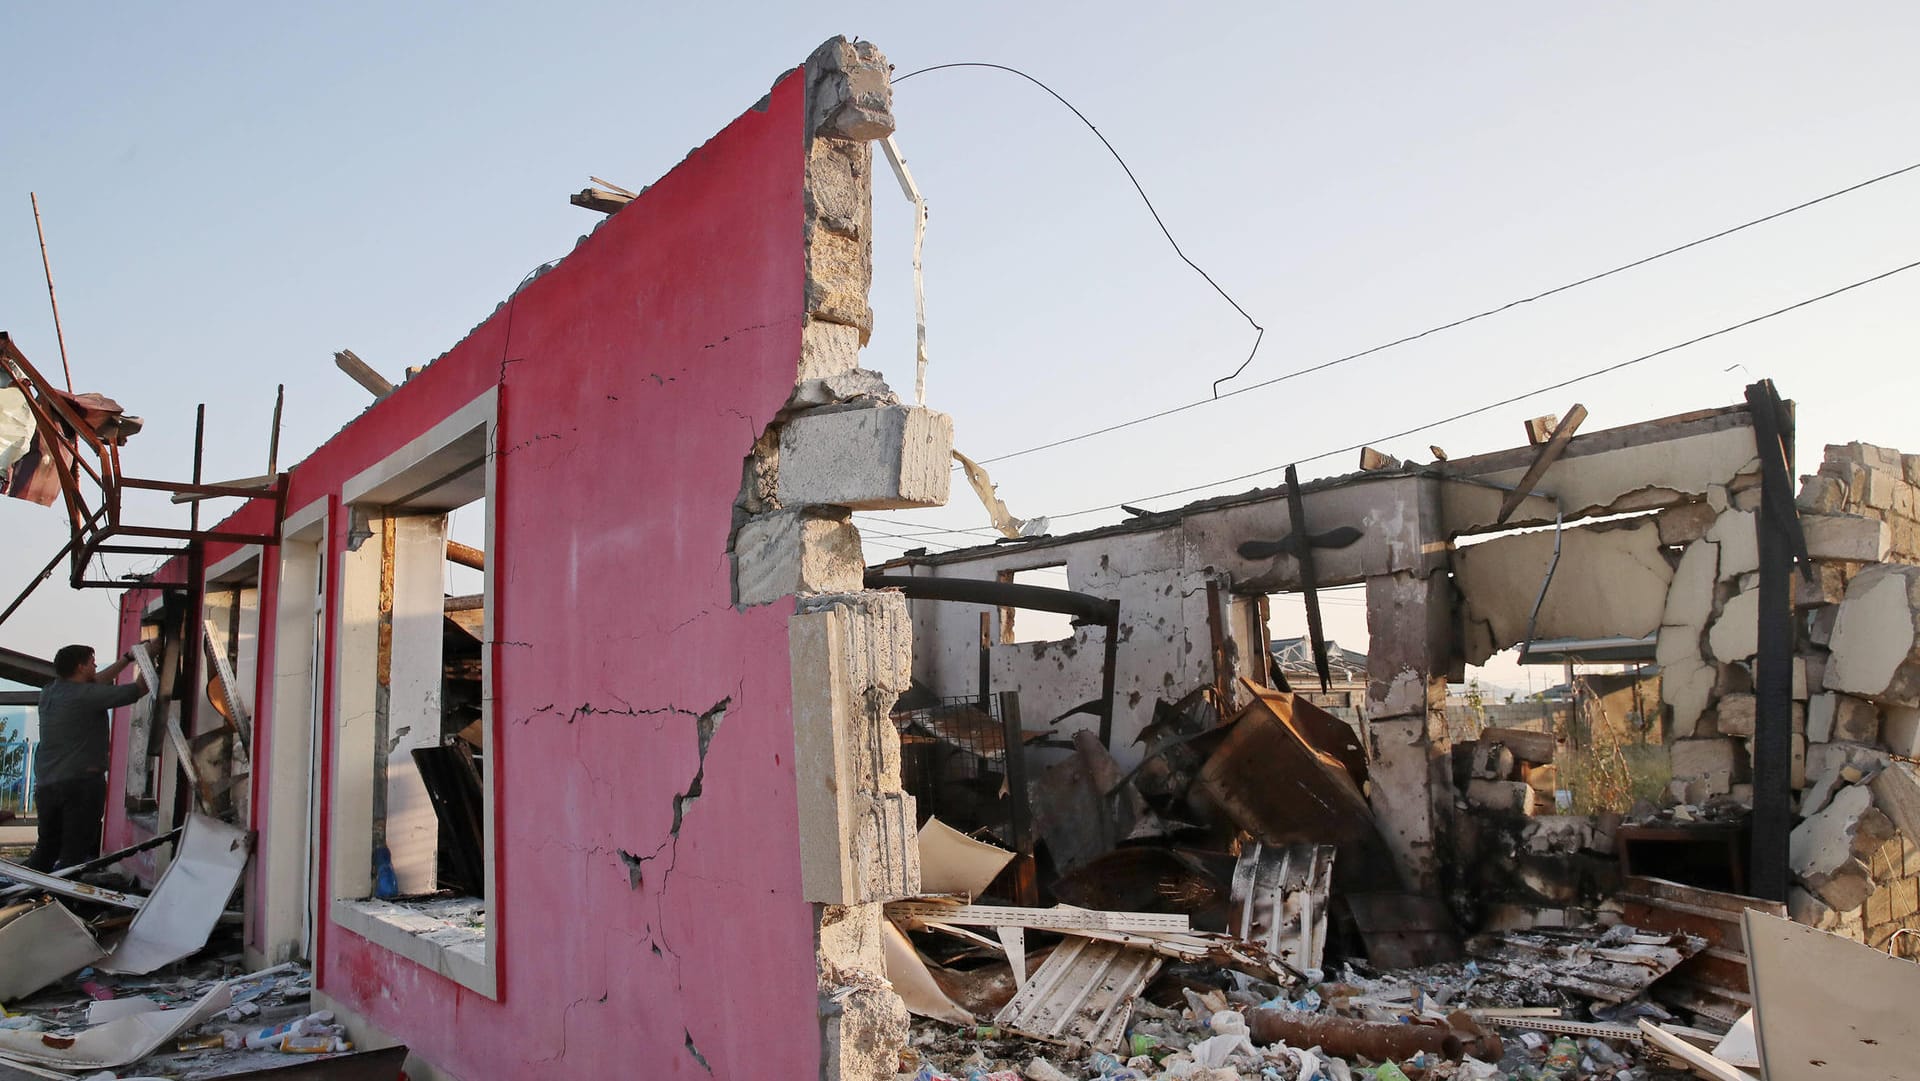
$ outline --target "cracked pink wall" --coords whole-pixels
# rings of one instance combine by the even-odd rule
[[[316,985],[438,1066],[464,1078],[817,1076],[820,1056],[812,907],[801,898],[786,605],[734,610],[726,546],[744,456],[794,388],[804,303],[802,79],[788,78],[437,361],[316,451],[291,473],[290,512],[325,497],[334,505],[326,564],[338,571],[348,521],[338,502],[342,484],[496,384],[501,412],[495,480],[497,536],[487,545],[495,589],[491,774],[497,819],[498,1002],[469,990],[329,922],[323,882]],[[334,642],[328,642],[322,794],[331,799]],[[697,716],[727,701],[702,763]],[[700,774],[703,786],[674,835],[676,803]],[[263,629],[263,673],[272,671],[272,620]],[[263,814],[301,813],[260,792]],[[262,740],[271,740],[273,702],[259,709]]]

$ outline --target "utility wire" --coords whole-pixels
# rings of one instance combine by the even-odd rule
[[[1920,161],[1745,222],[1614,267],[1507,303],[1340,357],[1291,371],[1263,381],[1215,395],[1030,447],[978,460],[982,466],[1070,444],[1183,412],[1363,358],[1538,301],[1628,271],[1896,177],[1920,169]]]
[[[1919,260],[1774,310],[1647,353],[1544,386],[1397,432],[1298,459],[1291,464],[1301,465],[1416,434],[1618,371],[1811,305],[1920,267]],[[1193,492],[1217,485],[1247,480],[1286,469],[1285,464],[1229,478],[1128,500],[1132,504]],[[1121,502],[1049,516],[1054,519],[1064,519],[1120,508]]]
[[[1083,112],[1061,95],[1036,77],[1011,66],[984,62],[955,62],[926,67],[896,77],[891,81],[896,84],[924,73],[957,68],[985,68],[1013,74],[1034,84],[1072,112],[1099,140],[1122,169],[1179,259],[1197,273],[1255,329],[1256,335],[1251,349],[1245,360],[1229,375],[1213,382],[1213,395],[1219,397],[1219,385],[1240,375],[1253,360],[1259,349],[1264,335],[1264,327],[1251,316],[1244,307],[1225,291],[1209,273],[1185,254],[1142,185],[1124,158]]]
[[[1915,261],[1677,343],[1534,389],[1393,433],[1294,460],[1296,466],[1385,443],[1485,413],[1630,367],[1809,306],[1920,267],[1920,261]],[[1058,520],[1093,514],[1172,496],[1183,495],[1222,485],[1249,480],[1282,471],[1287,467],[1283,464],[1243,474],[1091,508],[1049,515],[1051,519]],[[963,529],[944,532],[961,533]]]

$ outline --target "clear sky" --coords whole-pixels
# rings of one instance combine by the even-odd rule
[[[636,189],[664,173],[835,32],[875,40],[902,72],[958,60],[1011,64],[1047,82],[1087,114],[1127,158],[1184,248],[1268,330],[1241,384],[1328,359],[1521,297],[1920,160],[1920,104],[1912,76],[1920,9],[1908,4],[1004,5],[703,6],[583,4],[6,5],[0,17],[10,56],[0,110],[0,320],[45,371],[60,367],[26,193],[40,193],[77,387],[107,392],[149,423],[127,451],[134,472],[185,478],[196,402],[209,404],[208,476],[261,472],[275,384],[289,393],[282,462],[296,461],[367,404],[330,358],[347,346],[393,377],[449,348],[537,265],[565,253],[596,217],[565,202],[593,174]],[[1014,75],[975,69],[926,73],[896,88],[899,138],[932,208],[926,258],[932,405],[953,414],[961,449],[986,458],[1201,397],[1246,356],[1252,329],[1174,255],[1118,167],[1068,111]],[[1158,508],[1276,480],[1280,466],[1665,346],[1920,259],[1920,171],[1633,272],[1426,340],[1177,416],[991,467],[1015,515],[1054,514],[1056,532],[1113,521],[1119,512],[1057,517],[1122,499]],[[1584,402],[1592,429],[1738,401],[1745,383],[1766,375],[1799,404],[1802,464],[1847,438],[1919,450],[1920,269],[1653,362],[1382,448],[1423,459],[1431,442],[1457,455],[1521,443],[1521,419]],[[909,210],[884,173],[877,184],[877,329],[866,358],[901,390],[913,385]],[[0,644],[45,656],[65,640],[109,641],[112,596],[52,583],[0,630]],[[0,500],[0,603],[65,540],[59,512]],[[891,533],[983,524],[981,508],[958,486],[951,507],[863,523]],[[1328,606],[1332,636],[1362,649],[1365,611],[1352,593]],[[1269,476],[1166,500],[1140,497],[1270,467]],[[1303,467],[1307,478],[1353,469],[1345,455]],[[876,560],[909,542],[871,539]],[[185,515],[147,502],[150,521]]]

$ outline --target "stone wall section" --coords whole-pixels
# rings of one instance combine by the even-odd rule
[[[872,274],[872,142],[893,134],[889,65],[875,45],[836,38],[815,51],[800,74],[806,81],[804,228],[806,259],[803,313],[794,392],[746,455],[729,546],[736,607],[794,603],[789,633],[803,891],[814,906],[823,1081],[880,1081],[893,1076],[908,1030],[908,1014],[884,977],[882,905],[920,892],[914,802],[901,788],[898,739],[889,711],[911,678],[912,628],[900,595],[863,590],[864,563],[853,511],[942,505],[947,498],[952,429],[947,415],[900,402],[877,373],[859,367],[859,350],[868,342],[874,317],[867,301]]]

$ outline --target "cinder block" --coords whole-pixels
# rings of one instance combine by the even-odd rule
[[[946,503],[951,472],[952,422],[947,415],[920,407],[883,406],[824,410],[798,415],[787,422],[781,431],[778,498],[786,508],[827,505],[869,510],[937,506]]]
[[[1477,778],[1469,781],[1466,794],[1468,802],[1471,806],[1491,812],[1503,814],[1532,815],[1534,803],[1534,789],[1525,782],[1511,781],[1496,781]]]
[[[736,536],[733,553],[736,604],[743,607],[761,605],[798,594],[855,592],[861,589],[865,561],[857,531],[844,516],[836,518],[810,515],[794,511],[780,511],[755,517],[742,525]]]

